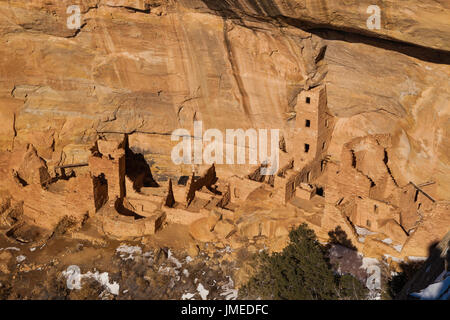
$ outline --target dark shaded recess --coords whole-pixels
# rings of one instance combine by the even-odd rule
[[[143,10],[144,9],[139,9],[127,6],[122,7],[130,11],[137,13],[141,13],[150,14],[151,10],[150,8],[147,8]]]
[[[222,192],[217,189],[217,185],[214,185],[214,187],[212,186],[205,186],[209,191],[216,195],[222,195]]]
[[[376,34],[372,32],[348,27],[343,28],[335,27],[325,24],[317,24],[302,19],[283,16],[277,6],[270,0],[248,0],[244,1],[257,13],[257,16],[246,13],[244,8],[239,4],[238,0],[202,0],[208,8],[224,18],[236,19],[242,21],[243,18],[256,19],[263,21],[271,20],[281,25],[285,24],[307,31],[320,37],[326,40],[338,40],[353,43],[360,43],[391,51],[397,52],[425,61],[438,64],[450,64],[450,52],[445,50],[441,50],[422,46],[401,41],[384,35]],[[319,61],[324,56],[325,52],[321,52],[316,60]]]
[[[428,248],[428,257],[426,261],[415,261],[400,264],[401,272],[392,278],[388,283],[390,296],[400,300],[411,299],[415,300],[416,298],[409,296],[410,293],[421,291],[434,282],[435,279],[444,271],[449,272],[450,258],[450,253],[448,249],[450,246],[449,234],[447,234],[441,242],[441,248],[444,241],[448,241],[445,247],[447,248],[444,253],[438,246],[439,242],[432,243]]]
[[[15,177],[20,184],[24,187],[28,185],[27,180],[26,182],[23,178],[22,179],[18,173],[15,176]]]
[[[168,207],[172,208],[176,203],[173,193],[172,181],[170,178],[169,181],[168,194],[166,198],[165,203],[164,205]]]
[[[88,23],[84,23],[79,27],[81,28],[76,29],[76,30],[73,34],[66,37],[67,38],[74,38],[78,36],[78,35],[87,24]],[[32,29],[31,27],[30,29]]]
[[[348,237],[346,233],[341,227],[342,226],[338,226],[333,230],[328,232],[329,237],[329,241],[327,245],[328,250],[329,249],[331,245],[340,245],[349,249],[357,251],[357,249],[353,244],[351,240]]]
[[[94,202],[96,211],[98,211],[108,200],[108,182],[103,173],[101,175],[97,177],[93,177]]]
[[[149,165],[145,159],[143,154],[139,153],[135,153],[129,148],[128,139],[128,135],[125,140],[126,171],[126,176],[128,176],[133,183],[133,188],[139,192],[142,187],[159,187],[159,185],[154,179]]]
[[[209,9],[217,12],[222,15],[227,15],[227,17],[237,17],[236,10],[238,13],[242,13],[246,10],[239,2],[239,0],[203,0],[203,3],[205,3]],[[246,4],[262,18],[267,17],[276,17],[281,16],[281,12],[272,0],[245,0]]]
[[[273,175],[269,175],[271,176],[268,176],[267,184],[271,186],[272,187],[274,187],[275,176]]]
[[[310,146],[309,144],[304,144],[304,152],[307,153],[309,152]]]
[[[423,261],[414,261],[409,263],[403,262],[400,263],[399,267],[401,271],[396,275],[391,278],[387,282],[387,292],[391,299],[396,297],[401,291],[408,281],[410,281],[419,270],[424,266],[425,262]]]
[[[35,226],[27,224],[23,222],[15,225],[9,230],[6,232],[6,236],[19,242],[24,243],[31,243],[39,240],[45,238],[45,232],[42,228]]]
[[[66,172],[66,168],[61,168],[61,174],[62,175],[58,176],[58,181],[59,179],[62,180],[68,180],[72,178],[76,177],[76,174],[74,170],[70,171],[70,172],[69,176]]]
[[[266,177],[266,176],[262,174],[261,173],[262,168],[268,166],[266,165],[262,165],[252,173],[248,175],[248,179],[258,182],[263,183]]]
[[[350,150],[352,155],[352,167],[355,168],[356,168],[356,158],[355,154],[353,150]]]
[[[115,201],[114,205],[117,212],[121,215],[125,216],[134,217],[135,220],[143,219],[144,217],[126,208],[125,207],[123,203],[124,200],[119,198]]]
[[[180,185],[186,186],[189,179],[189,176],[180,176],[179,180],[178,180],[177,184]]]
[[[324,197],[324,188],[322,187],[317,187],[316,192],[316,194],[322,197]]]
[[[392,39],[386,39],[378,38],[352,33],[349,31],[343,31],[320,28],[318,29],[308,29],[308,31],[326,40],[337,40],[352,43],[360,43],[387,50],[396,52],[427,62],[439,64],[450,64],[450,52],[402,42]]]

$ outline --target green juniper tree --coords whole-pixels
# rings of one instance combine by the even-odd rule
[[[257,264],[257,271],[240,290],[240,298],[245,299],[260,298],[264,299],[313,300],[348,299],[363,299],[366,293],[363,284],[351,275],[339,276],[333,272],[326,255],[326,248],[319,243],[313,230],[309,229],[305,223],[289,233],[290,243],[279,253],[268,254],[264,251],[255,257]]]

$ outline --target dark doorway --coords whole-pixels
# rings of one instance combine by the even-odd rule
[[[101,175],[97,177],[93,177],[94,200],[95,208],[97,212],[108,200],[108,182],[104,174],[101,174]]]
[[[133,188],[139,192],[142,187],[159,187],[159,185],[154,179],[149,165],[145,159],[143,154],[134,152],[129,148],[127,138],[125,147],[126,163],[126,176],[128,176],[133,183]]]
[[[324,191],[323,187],[317,187],[316,192],[316,194],[322,197],[324,197]]]
[[[307,153],[309,152],[310,146],[309,144],[304,144],[304,152]]]

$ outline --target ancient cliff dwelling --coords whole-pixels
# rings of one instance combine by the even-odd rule
[[[450,32],[448,26],[450,2],[441,0],[426,2],[411,0],[403,2],[374,1],[380,9],[381,27],[368,28],[368,4],[363,1],[245,0],[126,0],[22,1],[0,1],[0,171],[0,299],[255,299],[259,298],[312,299],[449,299],[448,236],[450,229]],[[264,269],[251,260],[263,253],[287,255],[296,237],[310,233],[301,243],[319,246],[331,277],[351,276],[364,293],[345,296],[306,291],[288,296],[251,285]],[[238,137],[230,143],[244,154],[245,163],[233,159],[216,163],[173,162],[174,134],[178,128],[194,133],[194,122],[214,132],[243,129],[245,148],[238,149]],[[269,165],[258,148],[251,147],[251,130],[278,130],[278,163],[274,174],[264,174]],[[190,134],[183,137],[215,155],[225,155],[229,142],[213,145],[214,139],[200,140]],[[404,273],[408,265],[419,273]],[[23,284],[40,283],[32,290]],[[403,278],[401,288],[391,287]],[[437,294],[436,283],[445,287]],[[189,148],[190,158],[197,150]],[[256,165],[246,160],[259,159]]]

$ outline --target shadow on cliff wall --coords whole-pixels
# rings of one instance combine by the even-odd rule
[[[400,300],[413,299],[410,294],[414,292],[418,292],[424,289],[434,282],[444,270],[449,271],[450,255],[448,249],[450,245],[450,241],[448,239],[450,232],[441,243],[437,242],[430,245],[428,249],[428,258],[424,261],[415,261],[400,264],[402,272],[392,278],[389,282],[390,295],[396,299]],[[443,243],[447,240],[447,244]]]
[[[438,64],[450,64],[450,52],[424,47],[418,45],[402,42],[398,40],[386,37],[382,38],[374,37],[370,35],[369,31],[365,32],[359,29],[330,27],[329,25],[318,24],[302,19],[287,17],[283,15],[277,5],[274,4],[272,0],[245,0],[246,5],[254,11],[257,15],[250,15],[241,4],[242,1],[236,0],[201,0],[208,8],[224,18],[235,19],[242,20],[245,16],[264,21],[271,19],[309,32],[316,35],[325,40],[334,40],[343,41],[351,43],[360,43],[391,51],[393,51],[425,61]]]
[[[333,230],[328,232],[329,238],[329,240],[327,246],[328,250],[332,245],[340,245],[347,248],[352,250],[357,251],[357,248],[353,245],[352,241],[348,237],[347,233],[340,227],[342,226],[338,226]]]
[[[159,187],[159,184],[155,180],[151,172],[150,166],[145,159],[144,155],[140,153],[136,153],[129,148],[128,135],[125,139],[125,145],[126,167],[126,176],[128,176],[133,183],[133,188],[139,192],[142,187]]]

